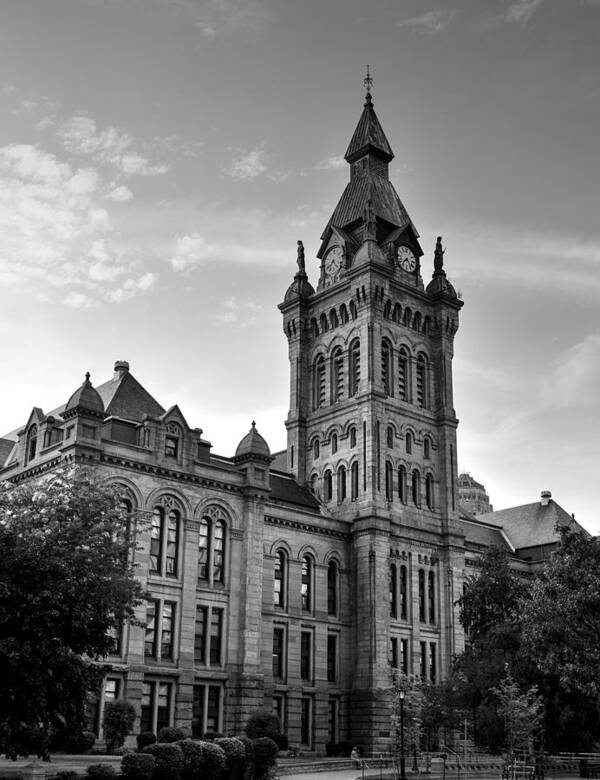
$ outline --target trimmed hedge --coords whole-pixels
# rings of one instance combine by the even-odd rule
[[[226,761],[225,766],[225,770],[227,778],[242,778],[246,763],[246,751],[244,743],[239,739],[235,737],[223,737],[215,740],[215,744],[222,748],[225,754]]]
[[[268,737],[260,737],[253,740],[254,754],[254,771],[253,776],[254,780],[261,780],[269,775],[269,770],[275,766],[279,749],[277,743],[272,739]]]
[[[224,750],[216,744],[206,741],[194,741],[187,739],[177,743],[183,754],[184,760],[182,780],[196,780],[200,777],[204,780],[219,780],[224,770],[226,763],[226,756]]]
[[[143,754],[149,754],[153,756],[155,760],[155,765],[151,780],[180,780],[184,764],[184,756],[182,751],[178,744],[172,743],[156,743],[145,747],[142,751]]]
[[[254,769],[254,748],[253,741],[245,735],[241,735],[237,737],[244,746],[246,756],[244,766],[239,776],[240,780],[249,780],[252,778]]]
[[[142,752],[143,748],[149,745],[157,743],[157,737],[154,733],[149,731],[145,731],[137,735],[136,738],[138,752]]]
[[[87,776],[93,780],[112,780],[117,777],[117,773],[111,765],[99,763],[99,764],[89,765],[86,770]]]
[[[173,727],[164,727],[158,732],[157,739],[158,743],[174,743],[186,739],[188,735],[184,729]]]
[[[151,780],[155,769],[155,756],[145,753],[132,753],[123,756],[121,764],[121,772],[124,777],[133,780]]]

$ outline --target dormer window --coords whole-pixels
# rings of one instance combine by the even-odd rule
[[[34,459],[36,455],[37,449],[37,434],[38,432],[37,427],[34,423],[30,428],[28,436],[27,451],[27,460],[29,461]]]
[[[177,437],[167,435],[165,441],[165,455],[168,457],[177,458],[178,454],[178,445],[179,441]]]

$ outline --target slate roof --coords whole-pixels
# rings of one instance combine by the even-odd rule
[[[0,467],[2,467],[7,461],[15,445],[15,441],[11,439],[5,438],[0,438]]]
[[[556,526],[575,526],[585,532],[583,528],[563,509],[554,500],[550,499],[547,505],[543,506],[540,501],[533,503],[479,515],[477,520],[502,527],[513,546],[518,549],[556,543],[559,539],[559,533]]]
[[[284,449],[273,454],[272,457],[273,458],[271,468],[272,471],[280,471],[287,472],[287,450]]]
[[[279,474],[271,472],[270,476],[271,484],[271,498],[275,500],[293,504],[301,506],[305,509],[319,513],[320,506],[319,503],[309,489],[298,484],[292,476],[284,474]]]
[[[472,544],[479,546],[490,547],[497,547],[508,552],[514,551],[508,542],[502,528],[488,524],[481,523],[478,518],[467,519],[466,517],[461,517],[460,523],[461,529],[465,535],[465,541],[467,545]]]
[[[348,162],[352,162],[370,150],[376,152],[388,162],[393,159],[394,155],[376,114],[369,95],[362,113],[344,157]]]

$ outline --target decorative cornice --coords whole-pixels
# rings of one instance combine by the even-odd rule
[[[264,522],[269,525],[274,525],[307,532],[314,533],[349,541],[351,537],[350,533],[321,527],[306,523],[265,515]]]

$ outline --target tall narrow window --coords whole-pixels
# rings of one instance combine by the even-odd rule
[[[434,492],[433,477],[431,474],[427,474],[425,482],[426,504],[429,510],[434,510]]]
[[[408,616],[408,587],[407,567],[403,565],[400,568],[400,618],[403,620],[407,620]]]
[[[161,500],[161,505],[154,507],[150,532],[150,572],[161,576],[174,577],[178,576],[179,532],[181,521],[181,512],[173,507],[174,500],[166,495]]]
[[[300,736],[301,744],[310,747],[312,743],[311,737],[312,729],[312,699],[309,697],[302,697],[301,700]]]
[[[423,569],[419,569],[418,576],[419,598],[419,618],[420,622],[426,622],[426,613],[425,590],[425,573]]]
[[[286,598],[287,557],[283,549],[276,552],[274,571],[274,605],[285,609]]]
[[[329,561],[327,573],[327,596],[328,614],[332,616],[337,615],[338,609],[338,568],[335,561]]]
[[[320,443],[318,438],[313,439],[313,460],[317,460],[319,458],[320,454]]]
[[[354,301],[351,301],[349,305],[350,315],[352,319],[352,320],[356,320],[358,315],[357,313],[357,309],[356,305]]]
[[[208,580],[208,564],[209,542],[210,518],[204,517],[200,520],[199,535],[198,568],[198,578],[201,580]]]
[[[37,448],[37,442],[38,430],[35,424],[30,427],[28,435],[27,456],[28,461],[35,459]]]
[[[324,474],[324,501],[328,502],[332,500],[332,492],[333,494],[332,485],[332,473],[330,469],[327,469]]]
[[[393,468],[391,462],[386,461],[385,466],[385,493],[387,501],[393,501]]]
[[[312,559],[306,554],[302,559],[301,586],[301,606],[303,611],[312,611]]]
[[[386,443],[388,448],[393,448],[394,444],[394,430],[393,428],[390,424],[387,428],[386,435]]]
[[[407,432],[405,438],[405,447],[407,455],[412,453],[412,434],[409,432]]]
[[[340,319],[342,323],[342,324],[346,324],[349,320],[348,313],[346,305],[343,302],[340,307]]]
[[[398,361],[398,395],[401,400],[405,401],[409,401],[409,360],[407,351],[405,347],[401,347],[399,352]]]
[[[392,304],[391,300],[388,299],[385,304],[384,306],[383,315],[384,319],[390,319],[391,317],[392,308]]]
[[[391,368],[392,364],[392,349],[390,344],[387,340],[383,340],[381,348],[381,376],[382,388],[385,394],[388,396],[392,395],[392,372]]]
[[[273,677],[278,680],[284,680],[284,654],[285,632],[283,627],[275,627],[273,630],[273,658],[272,663]]]
[[[423,455],[425,459],[430,459],[430,453],[431,447],[430,440],[428,436],[427,435],[424,439],[423,446]]]
[[[194,662],[197,664],[206,664],[207,633],[208,633],[208,606],[197,605],[195,626],[194,647]]]
[[[159,573],[162,569],[162,545],[164,521],[164,511],[160,506],[154,509],[151,526],[150,539],[150,572]]]
[[[328,634],[327,639],[327,681],[333,683],[337,681],[337,635],[333,634]]]
[[[396,619],[398,614],[397,605],[397,570],[396,566],[393,562],[390,566],[389,586],[390,606],[390,618]]]
[[[390,640],[390,655],[389,659],[391,667],[394,669],[398,668],[398,638],[393,636]]]
[[[356,427],[352,426],[350,429],[350,447],[352,448],[356,447],[357,440],[357,436]]]
[[[407,501],[407,474],[405,466],[400,466],[398,470],[398,490],[400,501],[405,505]]]
[[[360,343],[359,339],[354,339],[351,343],[349,349],[349,396],[353,396],[357,394],[360,382]]]
[[[346,468],[343,466],[339,466],[337,473],[337,482],[338,502],[343,502],[346,498]]]
[[[428,618],[430,623],[433,624],[435,623],[435,575],[433,571],[428,571]]]
[[[155,601],[151,601],[147,603],[146,612],[146,624],[145,633],[144,656],[151,658],[155,658],[157,654],[157,618],[159,606],[159,602]]]
[[[203,736],[207,731],[214,732],[220,731],[222,727],[221,704],[223,691],[221,685],[215,685],[199,684],[193,686],[192,711],[192,720],[191,725],[192,737],[199,738]]]
[[[166,574],[170,576],[177,576],[178,552],[178,543],[179,513],[175,510],[171,510],[168,515],[167,522],[166,557]]]
[[[216,520],[214,524],[213,547],[213,581],[216,582],[222,583],[224,579],[224,554],[225,532],[224,523],[220,520]]]
[[[223,626],[223,610],[213,607],[211,609],[210,636],[209,659],[211,666],[222,666],[222,648]]]
[[[328,703],[328,741],[331,743],[337,743],[339,740],[339,727],[338,723],[339,719],[339,703],[338,699],[330,697]]]
[[[161,658],[171,660],[173,657],[173,645],[175,622],[175,604],[168,602],[164,602],[162,606],[161,631]]]
[[[328,323],[327,316],[325,313],[321,313],[319,321],[320,327],[322,333],[326,333],[328,330]]]
[[[331,361],[331,383],[332,399],[334,402],[342,399],[344,395],[344,359],[342,350],[340,347],[336,347],[332,352]]]
[[[330,441],[331,441],[331,448],[332,454],[336,454],[337,453],[338,445],[338,437],[336,433],[332,433]]]
[[[300,657],[300,676],[303,681],[312,681],[312,651],[313,637],[312,632],[302,631],[301,634]]]
[[[325,360],[323,355],[319,355],[314,363],[313,370],[313,408],[317,409],[321,407],[325,404],[326,394],[326,381]]]
[[[225,580],[226,538],[227,531],[226,518],[224,511],[219,506],[210,506],[205,511],[200,521],[198,549],[198,580],[209,585],[224,584]]]
[[[436,644],[432,642],[430,645],[429,675],[429,678],[432,683],[436,682],[437,673],[436,654]]]
[[[426,360],[424,354],[419,354],[417,358],[416,371],[416,381],[417,405],[422,408],[428,408],[427,368]]]
[[[359,478],[358,461],[353,461],[351,468],[351,500],[357,500],[358,496],[359,484]]]
[[[423,680],[427,679],[427,642],[420,642],[420,675]]]
[[[418,470],[414,470],[412,476],[412,499],[415,506],[420,507],[421,505],[421,493],[420,474]]]
[[[405,675],[409,675],[409,663],[408,640],[406,639],[401,639],[400,648],[401,648],[400,663],[400,667],[402,671]]]

